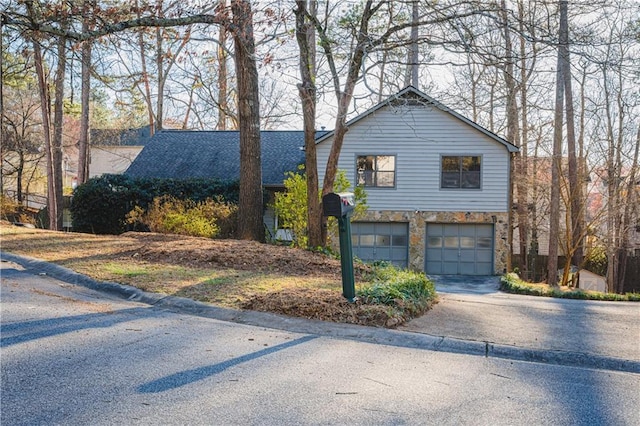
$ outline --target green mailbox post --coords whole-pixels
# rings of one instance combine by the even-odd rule
[[[340,248],[342,277],[343,295],[350,303],[356,301],[355,286],[355,281],[353,263],[353,254],[351,238],[350,219],[351,213],[355,207],[355,197],[353,193],[331,193],[324,195],[322,200],[324,216],[332,216],[338,219],[339,238]]]

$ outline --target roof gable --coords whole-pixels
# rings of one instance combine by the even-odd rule
[[[491,139],[501,144],[510,152],[516,152],[520,150],[511,143],[485,128],[458,113],[412,86],[408,86],[396,94],[390,97],[350,120],[346,123],[348,127],[352,126],[382,108],[397,105],[430,105],[450,115],[487,136]],[[316,140],[316,143],[321,143],[334,135],[334,130],[323,135]]]
[[[163,130],[154,135],[124,174],[135,177],[188,179],[189,178],[212,178],[224,180],[237,180],[240,176],[240,144],[238,131],[189,131]],[[262,180],[265,186],[281,186],[287,172],[297,170],[298,165],[304,163],[304,133],[300,131],[261,131]]]

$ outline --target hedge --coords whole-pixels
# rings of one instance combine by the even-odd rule
[[[180,200],[191,200],[195,202],[202,202],[209,198],[234,203],[238,203],[239,187],[239,181],[225,181],[214,179],[190,179],[180,180],[176,179],[138,178],[132,178],[125,175],[112,175],[108,174],[90,179],[84,184],[75,189],[70,206],[73,230],[77,232],[85,232],[99,234],[118,234],[132,229],[132,226],[127,224],[126,215],[137,206],[146,211],[155,197],[170,196]]]

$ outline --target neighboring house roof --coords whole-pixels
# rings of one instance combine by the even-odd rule
[[[388,98],[384,101],[376,105],[359,115],[350,120],[346,123],[348,127],[354,124],[378,110],[386,106],[392,105],[398,101],[404,101],[411,100],[419,102],[424,105],[431,105],[451,115],[466,124],[481,132],[492,139],[505,146],[509,152],[518,152],[519,148],[492,132],[488,130],[471,120],[461,115],[438,101],[434,99],[412,86],[409,86]],[[332,131],[316,139],[316,143],[320,143],[334,135],[334,131]]]
[[[239,131],[187,131],[163,130],[154,135],[124,174],[135,177],[174,178],[178,179],[191,178],[215,178],[223,180],[238,180],[240,175],[240,164]],[[262,178],[264,186],[282,186],[286,171],[296,171],[298,166],[304,163],[304,131],[261,131]]]
[[[147,143],[151,136],[150,130],[150,126],[144,126],[144,127],[132,129],[90,129],[90,140],[92,146],[143,146]]]

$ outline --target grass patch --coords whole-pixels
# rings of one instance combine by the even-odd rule
[[[172,295],[188,298],[221,306],[233,308],[245,307],[247,301],[258,295],[280,293],[294,290],[304,298],[306,293],[309,297],[313,297],[313,293],[320,289],[339,289],[340,283],[314,278],[303,279],[285,276],[247,272],[229,271],[229,273],[205,279],[195,284],[184,287]]]
[[[107,263],[103,265],[103,267],[106,273],[112,274],[117,277],[132,278],[150,274],[151,272],[147,268],[141,267],[135,265],[118,263]]]
[[[640,294],[636,293],[617,294],[615,293],[605,293],[593,291],[585,291],[581,289],[564,288],[554,287],[547,284],[530,283],[523,281],[515,274],[511,273],[501,277],[500,284],[500,290],[510,293],[517,294],[573,299],[612,301],[632,301],[636,302],[640,301]]]

